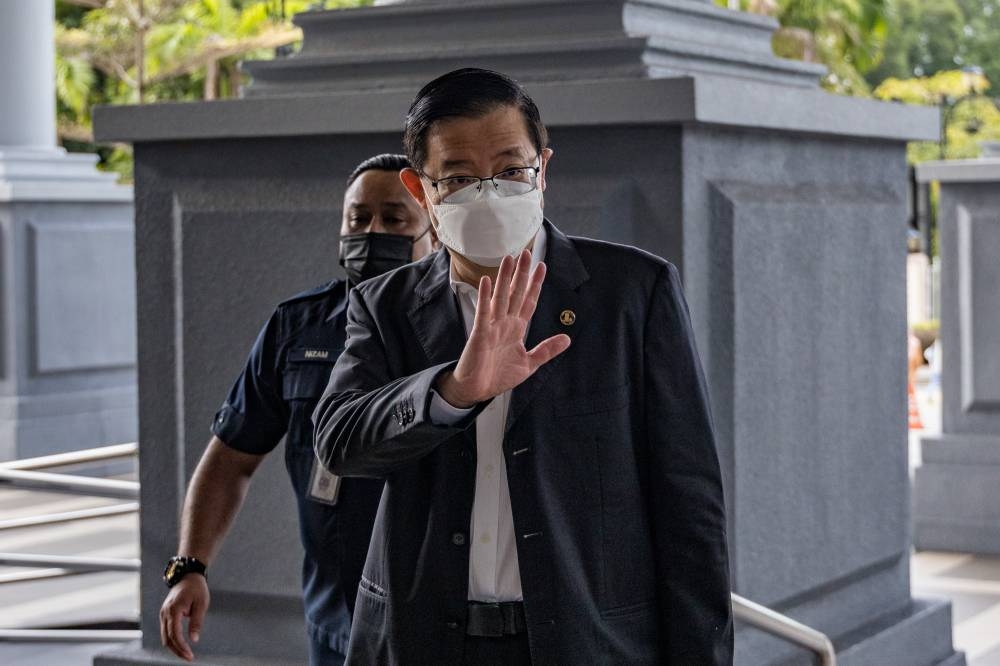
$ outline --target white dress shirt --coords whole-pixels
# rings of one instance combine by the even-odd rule
[[[475,493],[469,534],[470,558],[468,600],[490,602],[519,601],[523,599],[503,445],[504,433],[510,399],[510,390],[495,397],[476,419],[477,462]],[[477,287],[458,280],[452,267],[450,279],[451,286],[457,297],[468,337],[472,329],[477,304]],[[430,407],[431,422],[443,425],[455,423],[471,410],[455,408],[434,391]],[[532,252],[532,268],[544,259],[547,241],[546,231],[543,226],[536,235]]]

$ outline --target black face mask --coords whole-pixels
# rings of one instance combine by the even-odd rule
[[[425,235],[430,227],[415,238],[406,235],[372,232],[347,235],[341,237],[339,263],[344,269],[350,282],[354,285],[410,263],[412,259],[412,250],[414,243]]]

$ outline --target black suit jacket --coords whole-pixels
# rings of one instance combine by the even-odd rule
[[[572,346],[512,392],[504,448],[531,653],[534,664],[729,664],[732,660],[732,625],[723,493],[705,385],[677,272],[671,263],[634,248],[563,235],[548,222],[547,276],[528,335],[527,348],[558,332],[570,334]],[[318,458],[336,474],[387,479],[358,595],[348,661],[357,664],[460,664],[463,643],[469,560],[468,538],[475,483],[475,417],[483,405],[454,427],[435,426],[429,419],[430,390],[438,376],[456,363],[467,337],[449,284],[449,256],[443,251],[357,287],[350,296],[346,345],[314,414]]]

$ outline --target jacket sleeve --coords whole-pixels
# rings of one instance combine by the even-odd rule
[[[472,424],[484,405],[479,405],[462,418],[449,425],[438,425],[432,422],[429,413],[432,389],[438,376],[454,367],[458,361],[431,367],[408,376],[398,377],[392,373],[384,343],[361,293],[356,289],[350,292],[347,319],[347,343],[332,372],[328,385],[313,414],[315,429],[315,451],[322,464],[336,475],[381,478],[424,457],[446,440],[459,434]]]
[[[649,462],[649,502],[656,556],[661,644],[668,664],[733,664],[733,632],[723,487],[714,436],[708,397],[687,308],[676,268],[668,263],[660,273],[651,300],[644,340],[645,385],[645,415]]]

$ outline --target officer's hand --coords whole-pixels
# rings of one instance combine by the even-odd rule
[[[160,627],[161,643],[179,657],[188,661],[194,661],[194,655],[183,634],[183,618],[188,617],[188,633],[191,641],[197,644],[205,615],[210,603],[210,595],[206,578],[200,574],[190,573],[172,588],[160,608]]]
[[[482,277],[479,286],[477,308],[472,331],[455,370],[439,379],[437,388],[443,399],[457,407],[469,407],[499,395],[521,384],[539,368],[569,347],[571,338],[564,334],[553,336],[541,342],[529,352],[524,345],[525,335],[535,310],[546,270],[543,262],[531,271],[531,253],[525,249],[516,261],[510,256],[503,258],[493,289],[489,277]]]

